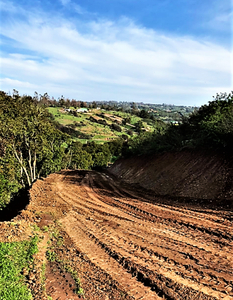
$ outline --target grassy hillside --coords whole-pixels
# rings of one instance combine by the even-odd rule
[[[140,117],[129,114],[130,113],[111,111],[107,111],[99,109],[89,109],[88,112],[79,112],[74,115],[72,111],[70,112],[60,107],[49,107],[48,110],[54,117],[55,121],[59,123],[70,130],[74,134],[71,134],[75,140],[85,143],[88,139],[94,141],[98,143],[102,143],[116,139],[123,136],[124,139],[131,136],[138,134],[137,123],[142,121],[141,130],[148,131],[153,131],[153,127],[155,126],[155,121],[140,118]]]

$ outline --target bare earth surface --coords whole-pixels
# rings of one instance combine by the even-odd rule
[[[102,300],[135,299],[142,300],[165,299],[233,299],[233,235],[232,212],[228,211],[204,208],[173,203],[155,196],[150,192],[127,185],[106,174],[93,171],[64,171],[57,174],[52,174],[47,178],[36,182],[30,192],[31,200],[29,206],[14,221],[37,223],[40,227],[56,221],[61,229],[60,235],[64,242],[56,251],[59,258],[68,261],[72,268],[77,270],[86,299]],[[74,293],[75,283],[68,273],[64,272],[56,262],[51,262],[47,264],[45,285],[46,293],[54,299],[83,299]],[[34,299],[43,299],[42,292],[37,291]],[[0,232],[4,235],[4,226],[2,224]],[[43,250],[42,257],[37,260],[43,262]],[[39,270],[36,276],[41,276]]]

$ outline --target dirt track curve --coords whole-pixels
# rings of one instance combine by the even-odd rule
[[[78,256],[82,257],[83,264],[77,261],[77,270],[82,270],[80,279],[91,285],[86,291],[86,299],[139,299],[143,300],[166,299],[233,299],[233,234],[232,213],[228,211],[222,211],[168,204],[161,201],[153,195],[122,184],[116,179],[106,174],[92,171],[65,171],[58,174],[52,174],[46,179],[37,181],[31,191],[31,202],[25,212],[49,212],[61,223],[64,231],[69,238]],[[109,282],[109,287],[101,291],[101,281]],[[119,291],[113,295],[113,282],[115,291]],[[76,259],[71,255],[70,259]]]

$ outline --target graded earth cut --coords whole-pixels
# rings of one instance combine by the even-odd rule
[[[233,299],[233,238],[233,225],[231,221],[232,215],[230,211],[208,209],[169,202],[154,196],[153,193],[130,186],[107,174],[93,171],[62,171],[43,180],[38,180],[33,186],[30,192],[31,200],[28,206],[17,219],[26,219],[39,222],[41,215],[48,213],[61,224],[67,250],[62,252],[78,272],[85,294],[86,299],[142,299],[146,300],[155,299]]]

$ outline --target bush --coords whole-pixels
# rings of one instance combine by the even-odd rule
[[[116,124],[112,123],[111,128],[116,131],[121,132],[122,130],[120,126]]]

